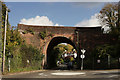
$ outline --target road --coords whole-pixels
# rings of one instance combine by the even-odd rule
[[[55,79],[56,80],[65,80],[63,79],[68,80],[66,79],[71,80],[120,80],[120,72],[117,70],[82,70],[84,71],[78,70],[44,70],[46,71],[41,71],[29,73],[22,73],[12,74],[1,76],[4,78],[1,80],[44,80],[42,79],[47,80],[48,78],[48,80],[52,79],[51,80]]]

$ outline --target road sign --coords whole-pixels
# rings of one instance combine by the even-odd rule
[[[83,59],[84,57],[85,59],[85,55],[82,54],[80,57]]]
[[[83,49],[81,51],[83,54],[87,51]]]

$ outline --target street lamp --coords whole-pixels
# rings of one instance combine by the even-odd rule
[[[83,60],[85,57],[84,53],[87,51],[85,49],[81,49],[82,55],[81,54],[82,61],[81,66],[81,70],[83,70]]]

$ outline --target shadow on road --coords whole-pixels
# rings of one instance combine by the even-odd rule
[[[120,73],[120,72],[115,73],[117,72],[111,72],[107,73],[97,73],[93,75],[119,75]]]
[[[77,68],[74,64],[73,66],[66,64],[60,64],[60,65],[54,68],[51,69],[54,70],[77,70]]]

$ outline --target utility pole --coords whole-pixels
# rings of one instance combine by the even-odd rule
[[[6,36],[7,24],[7,20],[8,16],[7,18],[8,14],[8,8],[6,8],[6,14],[5,21],[5,25],[4,38],[4,43],[3,56],[3,61],[2,72],[4,72],[5,66],[5,52],[6,40]]]

